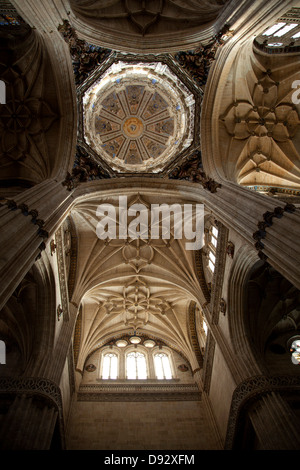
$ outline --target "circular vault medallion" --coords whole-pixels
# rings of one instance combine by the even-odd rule
[[[166,65],[159,62],[151,64],[143,63],[131,63],[117,62],[110,66],[97,82],[90,86],[83,98],[84,132],[84,138],[87,145],[114,170],[123,173],[160,172],[169,161],[177,154],[191,145],[194,133],[194,98],[191,92]]]
[[[125,135],[128,137],[133,139],[141,136],[144,130],[143,122],[139,118],[135,117],[131,117],[127,119],[126,119],[123,125],[123,130]]]

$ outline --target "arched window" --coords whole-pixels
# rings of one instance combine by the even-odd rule
[[[209,232],[208,253],[208,264],[209,268],[213,274],[215,269],[216,257],[216,253],[218,234],[218,229],[213,225],[212,225]]]
[[[116,354],[112,353],[106,353],[103,358],[102,375],[102,379],[117,379],[118,377],[118,358]]]
[[[154,355],[154,362],[156,377],[158,379],[172,379],[172,375],[170,363],[168,355],[164,353],[158,353]]]
[[[130,379],[147,379],[147,373],[146,358],[144,354],[140,352],[135,351],[133,352],[129,352],[126,357],[126,362],[127,378]]]

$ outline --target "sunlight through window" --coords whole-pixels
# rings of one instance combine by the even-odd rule
[[[118,375],[118,362],[117,355],[112,353],[107,353],[109,354],[105,354],[103,361],[102,378],[105,379],[117,379]]]
[[[266,31],[263,34],[263,35],[268,36],[272,36],[273,34],[284,26],[287,23],[281,22],[274,25]]]
[[[172,379],[172,374],[169,359],[167,355],[168,354],[161,353],[159,354],[155,354],[154,359],[156,375],[157,379]]]
[[[144,354],[137,352],[132,352],[127,354],[126,362],[127,368],[127,378],[130,379],[147,379],[146,359]]]

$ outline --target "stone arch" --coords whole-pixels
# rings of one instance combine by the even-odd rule
[[[16,376],[25,374],[31,376],[38,375],[47,366],[48,356],[53,346],[55,326],[55,281],[51,266],[47,264],[47,260],[38,260],[25,276],[3,308],[0,313],[0,338],[5,341],[7,348],[7,366],[3,371],[4,375]],[[21,328],[16,329],[14,326],[17,320]]]
[[[101,35],[101,45],[122,51],[153,53],[176,50],[184,37],[184,45],[186,49],[198,46],[200,41],[209,41],[219,29],[222,18],[225,23],[226,18],[234,9],[227,0],[214,0],[207,2],[189,4],[188,8],[184,7],[180,1],[153,1],[149,9],[148,2],[143,9],[137,8],[138,3],[115,1],[113,5],[109,2],[101,2],[94,0],[88,6],[86,2],[69,0],[69,7],[70,11],[69,20],[83,38],[89,42],[97,45]]]
[[[2,156],[0,168],[0,177],[1,187],[8,188],[14,188],[18,192],[47,180],[64,174],[72,167],[75,151],[77,128],[74,78],[69,53],[58,32],[56,32],[59,39],[54,48],[52,39],[37,28],[32,28],[23,19],[19,26],[9,25],[1,31],[1,52],[2,62],[0,66],[1,89],[6,86],[6,102],[0,104],[0,114],[3,125],[1,129],[1,142],[0,149]],[[64,138],[67,132],[70,138]],[[61,155],[65,156],[62,160]]]
[[[262,260],[258,260],[254,250],[245,245],[237,253],[231,271],[228,290],[229,294],[229,325],[233,350],[241,359],[237,362],[243,380],[252,375],[262,374],[266,375],[271,374],[297,373],[298,368],[294,368],[289,356],[288,345],[289,338],[300,333],[300,324],[299,305],[300,297],[299,290],[295,287],[269,264]]]
[[[228,316],[229,326],[233,350],[240,358],[237,364],[240,369],[241,376],[245,378],[252,375],[263,373],[254,356],[247,332],[244,319],[245,313],[245,290],[253,269],[258,264],[263,264],[263,261],[258,261],[256,252],[249,245],[244,245],[236,252],[230,275],[228,287],[228,311],[231,313]]]

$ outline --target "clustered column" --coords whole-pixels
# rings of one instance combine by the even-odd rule
[[[279,393],[272,392],[263,396],[255,406],[249,413],[252,424],[262,449],[267,450],[299,450],[300,444],[300,432],[296,417],[286,402]]]
[[[33,397],[24,395],[16,396],[4,420],[1,424],[0,437],[0,446],[1,450],[48,450],[53,434],[56,422],[58,416],[58,412],[54,406],[49,406],[37,397]]]

